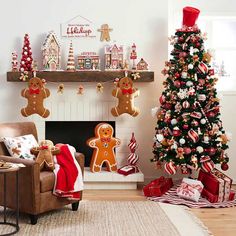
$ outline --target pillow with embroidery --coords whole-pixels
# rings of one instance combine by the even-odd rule
[[[12,157],[16,157],[24,159],[34,159],[35,157],[34,155],[30,153],[30,149],[33,147],[38,147],[38,144],[35,138],[31,133],[30,135],[26,135],[12,138],[13,137],[3,137],[2,140],[4,143],[9,152]]]

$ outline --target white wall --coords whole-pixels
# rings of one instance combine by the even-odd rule
[[[143,57],[147,60],[151,68],[155,73],[155,82],[151,83],[138,83],[137,85],[141,91],[141,96],[135,100],[135,104],[141,108],[141,113],[139,117],[133,118],[127,115],[122,116],[116,119],[110,115],[110,107],[116,104],[116,100],[111,96],[111,91],[113,87],[113,83],[107,83],[104,85],[105,89],[103,94],[97,94],[95,89],[96,83],[84,83],[86,94],[82,97],[76,96],[76,89],[80,83],[65,83],[65,93],[61,96],[56,93],[57,84],[49,83],[47,87],[51,90],[51,96],[47,99],[45,106],[49,107],[51,111],[51,115],[48,120],[117,120],[117,137],[122,138],[123,144],[118,153],[118,161],[120,164],[125,163],[128,151],[127,144],[131,136],[131,132],[134,131],[140,146],[138,152],[140,156],[140,166],[146,177],[153,178],[160,174],[154,169],[153,164],[148,161],[152,156],[152,148],[154,131],[156,120],[151,117],[150,113],[150,109],[156,105],[161,91],[161,84],[160,71],[167,57],[167,20],[168,4],[163,0],[161,4],[154,0],[149,0],[148,3],[140,0],[131,0],[110,1],[106,0],[94,1],[73,0],[69,1],[62,0],[38,1],[27,0],[21,1],[13,0],[15,1],[5,1],[1,6],[0,20],[2,33],[1,38],[0,81],[1,106],[0,119],[1,122],[33,120],[37,125],[40,139],[44,139],[44,124],[45,120],[35,115],[28,118],[21,117],[20,110],[26,104],[26,100],[20,96],[20,92],[27,84],[6,82],[6,72],[10,70],[11,64],[11,52],[17,50],[19,57],[21,56],[21,50],[23,41],[24,33],[29,33],[34,58],[38,61],[40,68],[42,64],[40,48],[45,38],[47,32],[53,29],[60,36],[60,23],[64,22],[77,15],[81,15],[92,21],[97,29],[104,23],[108,23],[113,30],[111,34],[111,39],[128,48],[134,41],[137,46],[138,57]],[[96,39],[74,39],[73,41],[75,54],[85,51],[91,51],[102,52],[105,43],[99,41],[100,37],[99,32]],[[63,49],[62,57],[63,65],[65,65],[67,58],[69,44],[69,40],[60,38]]]
[[[1,6],[0,22],[2,31],[1,36],[0,79],[1,108],[0,117],[0,122],[32,120],[36,122],[39,132],[39,138],[44,139],[44,119],[37,116],[27,118],[21,117],[20,110],[26,104],[26,100],[20,96],[20,92],[26,84],[6,82],[6,72],[10,70],[11,64],[11,52],[17,50],[20,57],[24,33],[29,33],[34,58],[38,61],[40,67],[42,63],[40,49],[47,32],[53,29],[59,36],[60,24],[77,15],[81,15],[94,22],[96,28],[100,28],[101,24],[106,23],[112,28],[111,39],[127,47],[136,42],[139,57],[143,57],[147,60],[151,68],[155,73],[155,83],[137,83],[142,95],[134,101],[141,109],[140,117],[134,118],[125,115],[115,119],[109,113],[110,107],[116,104],[116,100],[111,95],[112,83],[104,84],[105,90],[103,94],[97,94],[95,90],[96,83],[84,83],[86,94],[79,98],[76,94],[76,87],[81,83],[65,83],[65,93],[61,96],[56,93],[57,84],[47,84],[52,93],[45,105],[51,109],[51,115],[48,120],[117,120],[117,137],[122,138],[123,144],[118,153],[118,160],[120,164],[125,163],[128,150],[127,145],[133,130],[140,145],[138,152],[140,156],[140,166],[147,180],[163,174],[162,172],[155,170],[154,165],[148,161],[152,156],[152,149],[154,130],[157,121],[150,116],[150,109],[158,104],[158,99],[163,89],[162,84],[163,78],[160,73],[168,56],[168,15],[170,20],[170,34],[174,33],[171,24],[172,16],[177,12],[182,12],[182,7],[186,5],[193,5],[200,8],[204,12],[217,13],[223,9],[229,13],[234,13],[235,4],[234,0],[216,1],[185,1],[169,0],[169,10],[167,1],[149,0],[145,2],[140,0],[130,0],[110,1],[106,0],[94,1],[90,0],[84,1],[80,0],[60,1],[53,0],[47,1],[25,0],[19,1],[14,0],[5,2]],[[101,53],[105,43],[99,42],[99,33],[96,39],[73,39],[75,54],[85,51],[96,51]],[[228,106],[228,100],[223,100],[223,120],[229,131],[235,126],[228,112],[232,109],[233,103]],[[63,66],[66,63],[69,43],[69,39],[61,39],[63,50],[62,56]],[[233,145],[231,145],[230,155],[233,160]],[[236,179],[236,170],[232,168],[232,174]],[[181,17],[179,21],[181,26]]]

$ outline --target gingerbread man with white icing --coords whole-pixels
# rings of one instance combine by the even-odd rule
[[[23,89],[21,93],[22,96],[28,99],[28,104],[26,108],[21,109],[21,114],[26,117],[31,115],[33,114],[37,114],[45,118],[49,116],[50,112],[48,109],[44,108],[43,102],[45,98],[49,97],[50,96],[50,92],[49,89],[45,88],[41,79],[36,77],[34,77],[30,79],[28,83],[28,88]]]
[[[134,117],[136,117],[140,112],[139,108],[135,107],[134,104],[134,98],[139,96],[139,91],[138,89],[133,87],[133,83],[132,79],[128,77],[125,77],[120,79],[117,85],[117,88],[113,89],[112,94],[114,97],[118,98],[118,104],[117,106],[112,108],[111,111],[112,115],[116,117],[122,114],[126,113]]]
[[[90,168],[91,172],[100,172],[102,168],[103,163],[105,162],[108,171],[117,171],[117,164],[114,151],[115,147],[119,146],[121,142],[120,143],[120,139],[113,137],[113,133],[114,133],[113,127],[109,124],[105,123],[99,123],[95,128],[95,137],[91,138],[87,141],[87,145],[95,149],[93,152],[92,158],[90,164]]]

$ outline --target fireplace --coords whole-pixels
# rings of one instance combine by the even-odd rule
[[[46,121],[45,128],[45,135],[46,139],[52,140],[54,144],[59,143],[67,143],[75,147],[76,151],[83,153],[85,156],[85,166],[88,167],[90,163],[90,160],[92,156],[93,149],[87,146],[86,144],[86,140],[92,137],[94,137],[94,130],[97,124],[102,122],[107,123],[108,123],[113,127],[114,131],[114,137],[115,135],[115,121]]]

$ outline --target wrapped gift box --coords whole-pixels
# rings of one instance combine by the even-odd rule
[[[173,183],[172,178],[166,178],[162,176],[161,177],[150,182],[148,185],[144,186],[143,191],[145,196],[148,197],[156,196],[158,197],[162,195],[170,189],[173,185]]]
[[[121,174],[125,176],[135,173],[138,173],[139,171],[138,167],[133,165],[134,166],[129,165],[125,165],[127,166],[124,166],[117,170],[119,171],[116,171],[120,174]]]
[[[201,193],[203,189],[203,183],[202,185],[201,181],[195,180],[193,179],[183,178],[181,185],[176,189],[177,193],[177,195],[181,197],[182,198],[190,200],[197,202],[198,202],[201,195]]]
[[[203,183],[204,187],[204,191],[202,192],[202,196],[208,199],[208,200],[213,203],[218,202],[230,201],[228,200],[234,198],[234,192],[231,191],[232,179],[220,171],[216,169],[213,169],[212,171],[208,173],[201,170],[199,172],[198,180],[199,180]]]

